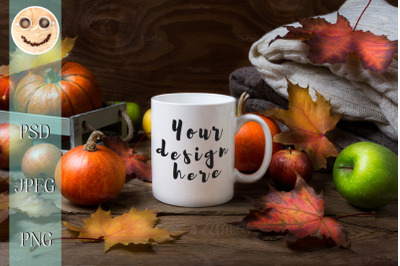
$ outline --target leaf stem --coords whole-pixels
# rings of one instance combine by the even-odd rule
[[[353,33],[355,31],[358,24],[361,18],[366,10],[370,4],[372,0],[369,0],[368,4],[366,6],[359,17],[353,29]]]
[[[142,141],[143,141],[144,137],[145,137],[150,134],[151,134],[151,132],[147,132],[149,133],[146,133],[142,136],[141,137],[135,145],[132,151],[132,154],[134,154],[137,148],[139,143]]]
[[[79,240],[90,240],[99,242],[103,242],[105,240],[101,238],[95,239],[95,238],[79,237],[63,237],[59,238],[55,238],[51,240],[61,240],[72,239],[76,240],[74,239]]]
[[[342,150],[345,149],[343,147],[336,142],[330,139],[329,139],[333,144]]]
[[[48,241],[61,240],[69,239],[84,240],[91,240],[97,242],[102,242],[105,240],[101,238],[96,239],[94,238],[78,237],[63,237],[59,238],[54,238]],[[40,245],[35,245],[37,246],[33,246],[29,249],[31,253],[32,252],[35,251],[39,246]]]

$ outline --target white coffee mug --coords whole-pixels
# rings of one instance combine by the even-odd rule
[[[257,115],[247,114],[236,117],[235,112],[236,101],[233,97],[225,95],[205,93],[174,93],[155,96],[151,99],[151,144],[152,184],[153,194],[155,198],[162,202],[173,205],[189,207],[202,207],[222,204],[231,200],[234,194],[234,182],[248,183],[257,181],[264,175],[270,163],[272,152],[272,142],[270,130],[265,122]],[[234,168],[235,142],[235,135],[242,125],[250,121],[257,122],[263,129],[266,141],[264,159],[258,171],[252,174],[243,174]]]

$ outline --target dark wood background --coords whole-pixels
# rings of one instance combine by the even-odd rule
[[[240,67],[250,65],[248,54],[251,45],[267,32],[281,25],[293,22],[299,18],[328,13],[338,9],[345,0],[170,0],[63,0],[62,5],[62,36],[78,36],[75,48],[69,58],[89,68],[97,78],[102,88],[104,100],[125,100],[138,102],[143,109],[148,108],[151,96],[161,93],[183,91],[204,91],[228,94],[228,78],[230,73]],[[8,1],[0,0],[0,65],[8,64]]]

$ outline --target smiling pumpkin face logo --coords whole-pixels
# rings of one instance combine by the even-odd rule
[[[59,25],[57,20],[53,13],[46,9],[41,7],[34,6],[26,8],[19,12],[14,19],[12,24],[11,31],[12,37],[18,48],[29,54],[41,54],[46,52],[52,48],[58,40],[59,34]]]

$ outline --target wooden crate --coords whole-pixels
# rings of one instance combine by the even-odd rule
[[[52,136],[54,137],[63,136],[63,144],[62,149],[66,150],[83,144],[87,139],[91,132],[89,129],[91,127],[100,130],[104,132],[117,134],[124,138],[127,134],[127,124],[120,114],[126,110],[126,103],[120,103],[69,117],[60,117],[16,112],[0,111],[0,123],[9,122],[11,116],[12,123],[19,125],[24,124],[30,125],[35,124],[39,125],[44,124],[48,125]]]

